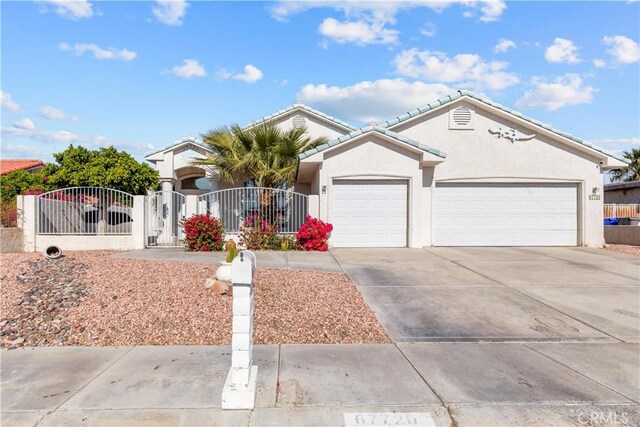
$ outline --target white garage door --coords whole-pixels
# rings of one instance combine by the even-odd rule
[[[573,184],[436,184],[434,204],[434,244],[439,246],[577,246],[577,186]]]
[[[405,247],[407,243],[407,181],[337,180],[333,182],[331,204],[331,221],[334,227],[330,240],[330,244],[335,247]]]

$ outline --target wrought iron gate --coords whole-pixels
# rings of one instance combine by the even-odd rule
[[[174,191],[158,191],[147,196],[145,206],[145,245],[148,247],[183,247],[184,232],[180,223],[186,216],[186,200],[185,195]]]

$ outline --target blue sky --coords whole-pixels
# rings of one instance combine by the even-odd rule
[[[298,101],[355,124],[380,121],[425,104],[458,88],[466,88],[616,152],[640,145],[640,2],[367,2],[286,2],[124,1],[112,2],[48,0],[35,2],[1,2],[2,158],[51,158],[51,154],[63,150],[70,143],[91,147],[114,145],[142,159],[145,152],[185,136],[195,136],[219,126],[235,122],[245,124]]]

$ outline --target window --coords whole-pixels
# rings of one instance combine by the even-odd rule
[[[181,181],[181,190],[207,190],[211,189],[211,182],[205,177],[192,177],[190,178],[186,178]]]

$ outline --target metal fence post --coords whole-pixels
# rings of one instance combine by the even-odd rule
[[[255,279],[256,257],[252,252],[246,250],[241,252],[232,262],[231,280],[233,287],[232,349],[232,364],[222,392],[222,409],[253,409],[255,404],[258,368],[252,364],[252,356],[253,344],[252,340],[253,328],[253,284]]]

